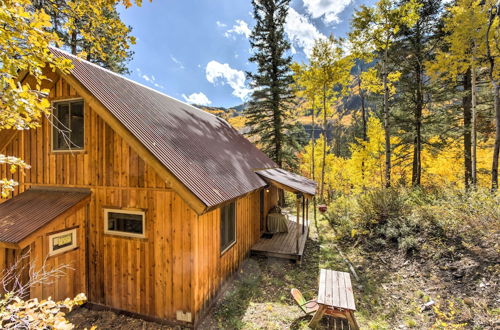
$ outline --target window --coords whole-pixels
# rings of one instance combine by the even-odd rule
[[[105,214],[104,229],[105,233],[109,234],[113,234],[125,236],[145,238],[145,224],[144,222],[145,214],[143,211],[120,210],[114,209],[105,209]]]
[[[49,255],[53,255],[61,253],[67,251],[71,250],[77,247],[76,229],[71,229],[73,230],[69,230],[50,235],[49,236]]]
[[[221,208],[221,217],[220,228],[221,232],[220,233],[221,253],[225,252],[228,249],[236,242],[236,232],[235,209],[235,203],[233,202]]]
[[[53,129],[52,133],[53,143],[52,149],[55,151],[83,150],[84,144],[84,107],[82,99],[75,101],[67,101],[54,103],[53,122]]]

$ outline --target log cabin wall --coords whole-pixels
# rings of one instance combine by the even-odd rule
[[[222,284],[238,267],[249,252],[251,246],[260,237],[260,191],[253,192],[237,200],[237,243],[221,256],[220,251],[220,210],[216,209],[199,217],[171,188],[170,183],[162,180],[112,128],[85,102],[85,151],[65,152],[51,152],[51,124],[44,118],[40,128],[17,133],[0,153],[19,156],[33,167],[24,174],[17,173],[13,176],[20,184],[13,194],[19,194],[33,185],[90,188],[92,192],[86,215],[88,280],[85,287],[89,301],[122,310],[175,321],[178,311],[191,313],[194,322],[198,312],[207,307]],[[118,208],[139,209],[145,211],[145,238],[133,238],[104,234],[104,208]],[[54,85],[49,96],[52,101],[80,98],[75,90],[61,78]],[[265,212],[273,205],[271,194],[267,194]],[[0,177],[9,177],[6,167],[0,167]],[[69,253],[64,260],[68,261],[72,258]],[[34,248],[37,252],[40,248],[35,244]]]

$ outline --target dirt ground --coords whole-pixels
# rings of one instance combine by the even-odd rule
[[[357,308],[356,317],[362,329],[456,329],[500,329],[500,272],[499,243],[497,238],[496,242],[485,242],[484,246],[455,250],[446,249],[446,254],[430,251],[418,258],[406,256],[394,250],[368,252],[357,247],[338,246],[354,268],[359,280],[351,275]],[[349,272],[349,266],[340,254],[331,239],[329,224],[320,220],[318,229],[321,234],[317,236],[315,228],[311,228],[311,236],[307,243],[303,263],[299,265],[283,260],[250,257],[243,265],[233,281],[227,284],[221,298],[201,325],[200,329],[305,329],[311,317],[305,315],[295,304],[290,294],[290,289],[295,287],[302,291],[306,299],[313,299],[317,293],[319,268],[327,268]],[[118,315],[111,312],[99,312],[80,309],[70,314],[70,320],[80,329],[94,325],[101,329],[169,329],[157,324]],[[333,328],[333,321],[325,317],[320,328]]]

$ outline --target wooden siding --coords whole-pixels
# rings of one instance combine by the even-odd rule
[[[90,291],[90,300],[96,303],[136,313],[175,320],[176,310],[191,311],[190,301],[192,265],[190,246],[191,242],[190,225],[197,215],[173,192],[165,191],[123,190],[107,188],[94,190],[94,200],[91,204],[89,233]],[[104,215],[103,208],[124,208],[145,210],[145,215],[146,238],[133,238],[104,234]]]
[[[37,266],[34,268],[39,270],[42,265],[47,270],[54,269],[60,266],[67,266],[64,276],[59,277],[48,283],[37,285],[31,289],[31,298],[45,298],[51,297],[55,300],[63,300],[68,297],[72,298],[80,293],[87,293],[86,264],[86,243],[85,234],[87,205],[74,211],[71,215],[61,217],[54,220],[37,233],[39,234],[34,237],[30,238],[31,242],[29,246],[30,254],[30,263]],[[76,228],[77,238],[77,246],[75,249],[51,256],[49,256],[49,234],[75,228]]]
[[[195,311],[199,311],[208,306],[222,284],[227,277],[237,270],[240,264],[248,254],[251,247],[260,235],[259,211],[260,195],[258,190],[236,201],[236,243],[221,255],[220,244],[220,208],[201,216],[195,221],[192,229],[193,241],[193,253],[195,269],[195,281],[193,293],[193,306]]]

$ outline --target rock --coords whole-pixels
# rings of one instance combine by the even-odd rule
[[[463,299],[463,301],[466,305],[471,306],[475,305],[474,304],[474,302],[471,298],[467,297]]]
[[[431,306],[435,304],[436,303],[432,300],[430,300],[430,301],[426,303],[421,306],[421,312],[428,310],[430,310]]]

